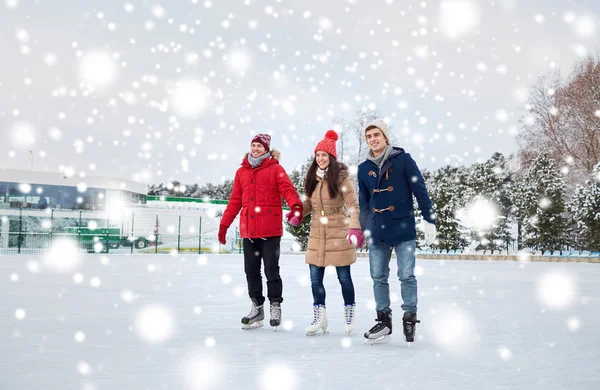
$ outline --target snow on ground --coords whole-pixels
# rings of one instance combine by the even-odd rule
[[[328,295],[329,334],[318,337],[305,337],[304,330],[312,315],[308,270],[302,256],[282,256],[281,264],[284,287],[284,326],[275,334],[268,325],[261,329],[242,332],[239,319],[249,311],[241,255],[180,256],[158,255],[85,255],[61,269],[41,255],[0,256],[0,345],[0,389],[75,389],[90,390],[113,389],[446,389],[593,389],[600,383],[600,342],[598,336],[600,317],[600,265],[439,260],[419,260],[417,270],[420,293],[418,339],[409,349],[402,339],[399,282],[391,277],[395,329],[392,344],[364,346],[362,333],[373,325],[375,316],[367,259],[361,259],[352,267],[357,297],[357,330],[348,338],[343,333],[341,292],[333,269],[328,270],[325,281]]]

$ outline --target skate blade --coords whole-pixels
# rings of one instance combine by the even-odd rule
[[[319,329],[317,331],[313,332],[306,332],[306,336],[322,336],[329,333],[327,330]]]
[[[264,325],[262,321],[260,321],[250,324],[243,324],[242,326],[242,330],[249,330],[253,329],[262,328]]]
[[[373,345],[390,343],[391,341],[391,337],[390,335],[386,335],[375,339],[365,339],[364,344],[369,345]]]

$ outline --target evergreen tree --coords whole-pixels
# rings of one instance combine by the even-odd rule
[[[304,218],[299,225],[295,227],[288,223],[287,218],[285,221],[286,230],[293,236],[300,245],[302,251],[306,251],[308,246],[308,242],[310,231],[310,227],[312,219],[312,215],[311,215]],[[290,176],[290,180],[303,200],[305,197],[305,193],[304,189],[307,172],[315,157],[310,156],[303,165],[295,169]]]
[[[475,250],[489,250],[493,253],[507,248],[512,238],[511,229],[513,201],[511,195],[513,188],[512,178],[505,157],[500,153],[496,152],[488,161],[474,166],[469,174],[468,195],[470,206],[485,200],[493,205],[497,212],[491,221],[484,221],[490,228],[484,230],[476,229],[471,232],[471,237],[479,239],[480,243]]]
[[[428,186],[430,194],[437,217],[437,247],[441,249],[463,249],[468,243],[463,234],[464,228],[455,214],[463,204],[460,193],[464,193],[465,181],[465,171],[459,168],[450,166],[446,166],[437,170],[433,178],[433,183]]]
[[[575,229],[575,236],[573,242],[575,249],[596,251],[600,251],[600,162],[593,168],[593,178],[587,181],[585,186],[578,186],[572,199],[568,204],[568,208],[571,214]]]
[[[520,202],[524,218],[523,223],[523,234],[525,246],[542,250],[553,250],[562,248],[566,241],[564,233],[565,221],[563,214],[565,210],[565,202],[564,198],[565,186],[564,180],[556,169],[554,160],[548,157],[547,151],[542,151],[533,161],[525,176],[521,186],[520,194],[521,198]]]

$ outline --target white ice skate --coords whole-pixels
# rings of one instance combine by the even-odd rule
[[[263,305],[259,305],[255,299],[252,299],[252,305],[250,313],[247,316],[243,317],[241,321],[242,325],[242,329],[245,330],[254,329],[263,327],[264,314]]]
[[[306,335],[308,336],[323,335],[327,333],[327,329],[328,325],[326,314],[326,310],[325,306],[321,305],[313,305],[313,320],[311,324],[306,328]],[[318,331],[321,330],[321,333]]]
[[[346,335],[350,335],[350,333],[354,330],[355,326],[354,324],[355,314],[355,308],[356,308],[355,304],[351,304],[353,305],[345,305],[344,308],[344,316],[345,320],[344,329]]]

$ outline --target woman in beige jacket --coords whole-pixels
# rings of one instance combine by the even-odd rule
[[[315,148],[315,159],[308,171],[305,183],[305,193],[307,198],[303,203],[303,217],[312,212],[312,219],[306,261],[310,268],[311,284],[314,302],[313,307],[314,319],[306,330],[306,335],[314,335],[321,331],[326,334],[327,324],[325,301],[326,295],[323,280],[326,266],[335,266],[342,291],[344,302],[345,325],[344,329],[347,335],[354,329],[355,303],[355,294],[349,266],[356,261],[356,246],[361,247],[365,239],[360,229],[358,200],[349,177],[349,170],[345,164],[337,162],[336,143],[338,137],[335,131],[329,130]]]

